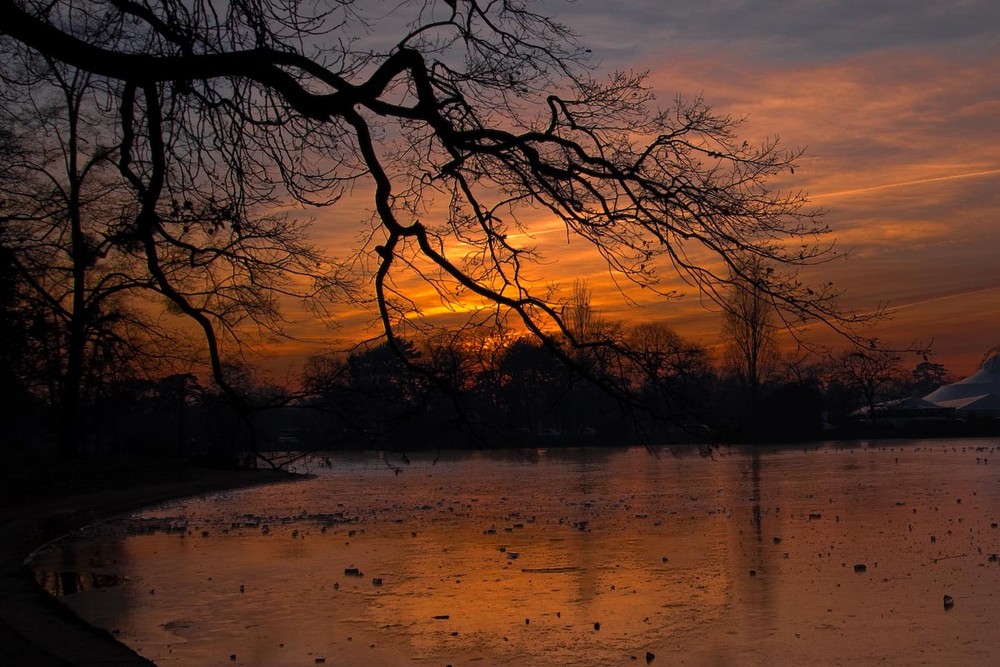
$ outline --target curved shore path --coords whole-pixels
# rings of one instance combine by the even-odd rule
[[[255,485],[301,479],[298,475],[261,471],[189,469],[183,479],[128,486],[43,500],[0,508],[0,665],[13,667],[98,666],[148,666],[153,664],[116,640],[110,633],[87,624],[42,590],[25,564],[26,557],[39,547],[75,529],[102,519],[179,498]]]

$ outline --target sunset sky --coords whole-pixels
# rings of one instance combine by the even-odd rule
[[[1000,341],[1000,78],[1000,4],[986,0],[943,2],[932,0],[837,0],[825,2],[706,0],[698,3],[645,1],[616,5],[594,0],[572,2],[566,19],[584,34],[606,66],[648,69],[660,97],[702,95],[720,111],[749,116],[746,130],[753,138],[777,134],[785,144],[807,150],[791,186],[805,190],[816,205],[825,209],[839,246],[851,250],[850,257],[823,270],[847,291],[847,303],[863,309],[886,301],[894,317],[880,328],[882,338],[901,344],[915,338],[934,342],[935,358],[960,376],[973,370],[983,352]],[[708,339],[714,332],[711,319],[700,333]]]
[[[850,251],[848,258],[823,267],[817,275],[846,289],[845,305],[865,311],[885,303],[893,316],[876,331],[882,340],[898,345],[933,341],[934,358],[959,377],[971,373],[985,351],[1000,341],[1000,106],[1000,4],[992,0],[830,0],[822,2],[711,0],[696,2],[652,0],[612,3],[605,0],[545,1],[543,9],[574,29],[604,69],[649,70],[649,82],[665,105],[679,94],[687,98],[701,96],[718,111],[747,118],[742,138],[760,140],[777,135],[785,146],[807,149],[794,176],[781,182],[783,188],[806,191],[814,206],[824,208],[839,249]],[[719,319],[694,292],[673,301],[657,300],[632,309],[612,288],[602,267],[582,257],[564,236],[546,249],[545,278],[570,285],[576,276],[589,276],[596,305],[605,317],[633,321],[662,319],[686,336],[711,346],[719,341]],[[344,314],[342,336],[361,319]],[[328,221],[318,216],[315,227],[321,238]],[[305,338],[321,335],[311,327],[303,328]]]

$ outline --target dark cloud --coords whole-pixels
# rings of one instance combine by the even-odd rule
[[[994,0],[943,1],[935,0],[703,0],[694,3],[687,0],[645,0],[623,3],[609,3],[605,0],[571,0],[567,3],[547,0],[544,7],[579,32],[587,44],[595,44],[599,56],[610,61],[626,59],[651,51],[738,50],[752,57],[802,61],[833,60],[877,50],[960,46],[986,48],[999,47],[1000,4]]]

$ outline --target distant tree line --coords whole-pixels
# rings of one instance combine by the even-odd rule
[[[687,340],[663,323],[626,324],[604,321],[591,308],[584,284],[570,305],[579,312],[571,318],[577,337],[593,344],[552,349],[536,337],[495,326],[472,327],[460,331],[364,345],[348,352],[320,354],[309,358],[296,388],[280,387],[256,379],[248,366],[231,366],[225,370],[251,410],[249,422],[210,379],[183,372],[151,377],[140,365],[124,363],[90,370],[81,396],[80,437],[83,451],[104,454],[153,454],[229,464],[250,456],[255,451],[388,448],[401,451],[426,448],[742,442],[793,442],[865,433],[856,409],[892,398],[925,394],[949,380],[945,368],[926,359],[907,371],[903,354],[852,349],[834,356],[781,356],[774,350],[749,392],[745,368],[729,347],[716,357],[703,345]],[[24,326],[36,326],[16,299],[3,299],[3,354],[0,368],[8,442],[24,447],[51,445],[57,439],[60,369],[49,369]],[[0,289],[11,290],[0,271]]]
[[[501,330],[472,330],[442,338],[405,340],[406,357],[402,360],[384,342],[343,354],[327,354],[311,357],[304,374],[304,395],[283,418],[298,428],[296,436],[302,446],[325,448],[383,447],[400,450],[419,448],[712,443],[792,442],[851,437],[917,435],[872,420],[864,408],[883,401],[924,395],[952,379],[942,365],[925,359],[908,368],[908,354],[877,349],[864,353],[852,348],[833,354],[775,355],[755,390],[748,393],[745,376],[726,354],[714,355],[706,346],[686,340],[662,322],[628,325],[595,320],[590,325],[608,343],[581,350],[565,345],[574,362],[568,365],[539,339]],[[621,393],[603,391],[607,385],[622,388]]]

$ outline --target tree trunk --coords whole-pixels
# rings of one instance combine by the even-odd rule
[[[87,270],[90,253],[84,233],[81,212],[81,181],[78,166],[78,101],[71,91],[67,90],[69,134],[66,154],[69,180],[68,209],[70,232],[72,271],[72,301],[69,316],[67,346],[67,365],[60,396],[57,438],[58,451],[62,457],[78,457],[81,451],[80,444],[79,422],[87,322],[86,286]]]
[[[80,454],[79,418],[80,408],[80,382],[78,377],[74,380],[72,372],[68,370],[62,389],[58,409],[56,441],[59,455],[64,458],[77,458]]]

